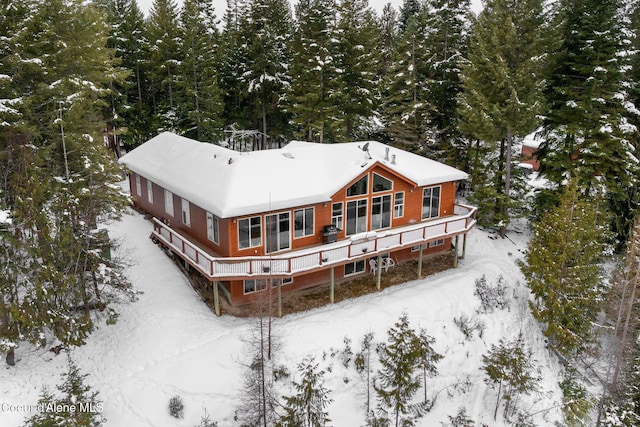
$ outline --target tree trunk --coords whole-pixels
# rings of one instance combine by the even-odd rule
[[[14,349],[12,346],[8,351],[6,357],[6,364],[10,366],[14,366],[15,364],[15,356]]]

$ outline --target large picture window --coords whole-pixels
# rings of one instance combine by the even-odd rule
[[[290,247],[290,213],[288,212],[281,213],[265,216],[265,230],[266,252],[274,252],[291,248]]]
[[[363,195],[368,193],[368,175],[365,175],[355,183],[347,189],[347,197]]]
[[[260,246],[261,244],[261,217],[252,217],[238,220],[238,229],[239,249],[243,249]]]
[[[207,211],[207,235],[208,239],[216,244],[219,244],[219,221],[218,217]]]
[[[164,190],[164,197],[165,211],[168,215],[172,216],[174,215],[173,198],[173,193],[167,190]]]
[[[300,209],[294,211],[294,236],[297,238],[302,237],[309,236],[314,234],[314,208],[310,207],[311,208]]]
[[[343,229],[343,204],[344,203],[341,202],[337,203],[333,203],[332,206],[332,225],[341,230]]]
[[[367,230],[367,199],[360,199],[362,200],[351,201],[347,202],[346,217],[346,235],[350,235],[368,231]]]
[[[422,219],[434,218],[439,216],[440,206],[440,187],[432,187],[423,189]]]
[[[371,217],[371,229],[374,230],[391,227],[391,194],[388,195],[380,196],[372,198]]]
[[[393,189],[393,182],[390,180],[374,172],[373,177],[373,193],[380,192],[389,191]]]

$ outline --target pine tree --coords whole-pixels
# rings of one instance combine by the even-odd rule
[[[120,144],[128,148],[133,148],[141,144],[155,135],[156,129],[151,128],[153,103],[150,97],[149,65],[150,49],[149,42],[145,36],[145,27],[144,16],[137,4],[137,0],[101,0],[96,3],[100,5],[107,11],[107,20],[110,26],[110,33],[107,46],[114,49],[117,57],[121,59],[120,66],[128,71],[127,79],[118,84],[113,84],[110,96],[112,113],[108,124],[109,130],[110,143],[117,154]]]
[[[399,319],[387,332],[389,341],[379,347],[379,359],[381,367],[376,376],[374,386],[379,401],[377,422],[382,425],[407,426],[415,425],[415,421],[422,416],[427,408],[424,402],[412,403],[415,395],[420,388],[420,378],[416,373],[421,363],[425,361],[425,350],[420,336],[410,326],[408,317],[405,312]]]
[[[164,130],[177,130],[177,97],[176,80],[182,53],[182,34],[179,22],[179,13],[175,0],[154,0],[145,27],[145,36],[149,41],[150,45],[149,66],[150,90],[153,114],[156,120],[151,126],[156,132]]]
[[[426,92],[432,108],[429,117],[428,125],[431,133],[432,149],[438,153],[437,159],[460,168],[465,167],[461,146],[462,142],[462,137],[459,130],[459,120],[457,99],[462,87],[459,76],[460,72],[460,65],[466,55],[470,30],[468,18],[470,4],[470,0],[430,0],[426,3],[428,8],[427,23],[428,32],[425,43],[430,54],[423,65],[425,69]]]
[[[504,418],[508,419],[515,414],[520,396],[529,394],[537,389],[538,378],[535,374],[536,365],[532,358],[532,353],[525,348],[523,337],[520,335],[515,341],[507,341],[501,340],[498,346],[492,345],[488,354],[483,356],[483,369],[486,375],[485,382],[497,389],[497,400],[494,415],[494,420],[496,419],[498,410],[502,401],[505,400]]]
[[[285,139],[289,121],[282,104],[282,100],[290,83],[290,77],[288,71],[290,62],[289,39],[292,27],[289,5],[286,0],[252,0],[247,18],[241,22],[240,30],[246,47],[247,63],[245,67],[246,71],[240,76],[240,81],[247,94],[250,108],[249,117],[251,125],[262,133],[260,144],[261,149],[266,148],[267,137],[281,141]]]
[[[628,75],[630,42],[626,16],[621,14],[621,2],[617,0],[559,1],[559,12],[556,22],[559,45],[551,58],[551,70],[545,95],[548,105],[543,124],[544,138],[537,154],[541,164],[541,172],[554,183],[559,184],[569,176],[577,177],[579,187],[587,191],[604,188],[612,208],[614,229],[622,243],[627,240],[638,201],[638,194],[635,190],[640,176],[635,151],[637,128],[629,123],[629,115],[638,117],[638,110],[634,105],[628,88],[633,85]]]
[[[336,66],[332,51],[336,19],[335,2],[331,0],[301,0],[296,6],[296,19],[291,44],[292,56],[291,73],[291,84],[287,98],[289,105],[288,110],[292,115],[292,120],[298,129],[298,134],[307,141],[323,142],[327,139],[331,139],[332,134],[330,118],[336,116],[337,112],[328,95],[335,89]]]
[[[540,222],[534,226],[534,235],[527,250],[521,269],[535,299],[530,304],[533,316],[545,325],[544,333],[549,339],[550,345],[565,356],[584,349],[592,342],[592,323],[600,309],[600,302],[603,292],[601,281],[602,274],[601,259],[606,248],[605,242],[608,234],[607,226],[602,224],[607,220],[602,201],[597,198],[581,194],[573,181],[566,188],[560,199],[560,205],[543,216]]]
[[[298,366],[298,370],[301,376],[300,382],[294,382],[295,395],[284,397],[285,401],[285,414],[276,425],[283,427],[322,427],[327,425],[330,421],[326,408],[332,401],[329,397],[330,391],[324,385],[324,371],[318,369],[318,365],[313,357],[307,357]]]
[[[211,1],[207,0],[186,0],[183,6],[180,22],[183,37],[182,56],[178,71],[176,86],[179,93],[177,97],[177,107],[180,133],[195,140],[212,142],[219,139],[222,122],[222,102],[218,85],[216,50],[219,36],[217,28],[217,21]]]
[[[336,30],[336,45],[334,54],[338,72],[335,89],[330,94],[332,104],[336,106],[337,115],[331,119],[339,129],[334,136],[336,142],[366,137],[367,131],[366,127],[371,121],[378,106],[379,101],[377,73],[379,60],[379,33],[374,12],[368,6],[368,0],[341,0],[338,5],[338,20]]]
[[[116,217],[126,206],[126,200],[117,184],[121,179],[120,172],[102,142],[104,107],[103,99],[109,95],[109,87],[123,78],[112,50],[106,48],[108,30],[103,15],[94,4],[73,0],[53,0],[48,2],[35,1],[27,6],[34,12],[24,16],[23,30],[11,41],[21,48],[6,59],[14,68],[13,89],[23,95],[18,106],[19,120],[7,130],[12,136],[16,168],[11,172],[8,199],[13,215],[14,237],[8,241],[13,255],[22,265],[9,263],[9,282],[22,288],[6,294],[5,302],[10,301],[10,329],[3,338],[13,341],[15,328],[21,331],[20,338],[41,344],[48,338],[44,332],[50,332],[65,345],[81,344],[93,327],[95,309],[105,310],[112,319],[117,315],[110,304],[115,300],[135,298],[134,293],[122,273],[122,265],[106,253],[113,242],[102,232],[97,232],[98,224],[107,219]]]
[[[84,383],[89,374],[82,374],[77,366],[69,357],[67,372],[62,375],[64,381],[55,388],[63,395],[57,397],[45,387],[42,392],[38,404],[44,410],[39,412],[25,422],[24,427],[52,427],[56,426],[75,427],[98,427],[103,425],[107,420],[101,415],[103,403],[98,399],[98,392],[92,392],[90,387]],[[55,410],[58,406],[67,409],[63,411]]]
[[[512,156],[514,139],[529,134],[537,127],[537,112],[540,108],[540,56],[543,51],[539,42],[544,20],[542,1],[538,0],[517,1],[511,0],[489,0],[474,24],[467,58],[462,67],[461,77],[463,90],[459,98],[462,130],[471,137],[497,146],[490,151],[497,151],[496,163],[484,166],[492,166],[493,170],[471,170],[472,175],[490,172],[493,176],[489,185],[494,186],[486,195],[492,198],[488,203],[493,204],[492,222],[499,227],[501,235],[505,234],[510,218],[510,210],[517,202],[511,195],[513,161]]]

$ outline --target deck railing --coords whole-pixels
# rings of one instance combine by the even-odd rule
[[[243,257],[213,257],[187,237],[155,218],[152,236],[181,257],[210,280],[225,280],[249,278],[270,275],[286,277],[331,266],[338,265],[387,252],[469,232],[475,225],[477,208],[457,203],[453,215],[398,228],[362,233],[334,243],[316,246],[279,254]]]

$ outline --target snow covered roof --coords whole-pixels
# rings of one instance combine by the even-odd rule
[[[371,160],[361,148],[366,142],[323,144],[294,141],[280,149],[249,152],[238,152],[219,146],[190,139],[166,131],[123,156],[119,161],[136,173],[222,218],[226,218],[331,201],[331,197],[364,172],[379,163],[420,186],[467,179],[467,174],[444,164],[389,146],[389,160],[395,154],[395,165],[385,158],[386,145],[373,141],[367,142]]]

